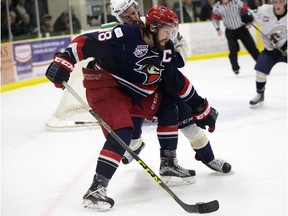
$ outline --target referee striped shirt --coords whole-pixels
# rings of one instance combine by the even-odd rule
[[[220,0],[214,5],[211,17],[214,26],[218,31],[220,28],[220,22],[221,18],[225,27],[226,28],[230,30],[234,30],[239,28],[244,25],[241,20],[240,14],[248,10],[248,6],[245,4],[240,0],[230,0],[226,3],[224,3]]]

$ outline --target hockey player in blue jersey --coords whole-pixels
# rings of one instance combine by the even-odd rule
[[[171,9],[160,6],[150,14],[145,25],[125,26],[119,26],[111,30],[95,32],[81,35],[72,40],[70,44],[63,53],[56,53],[53,61],[48,68],[46,72],[47,78],[55,84],[55,86],[61,88],[63,81],[68,81],[76,63],[93,56],[94,60],[87,69],[83,69],[83,84],[86,89],[86,97],[90,107],[106,122],[125,143],[130,144],[133,127],[133,123],[131,117],[135,116],[143,118],[153,118],[159,110],[165,109],[165,97],[159,84],[164,80],[170,78],[163,76],[167,73],[173,72],[175,67],[175,62],[173,61],[174,49],[171,39],[177,34],[178,24],[178,19],[175,13]],[[106,140],[99,156],[96,168],[96,173],[93,178],[93,182],[83,198],[83,203],[84,207],[92,208],[98,210],[107,210],[113,207],[114,203],[113,199],[107,196],[107,187],[110,180],[118,167],[125,150],[103,129]]]
[[[271,0],[272,4],[265,4],[261,6],[255,11],[250,11],[241,15],[242,22],[249,24],[255,21],[261,26],[262,37],[264,44],[265,49],[261,52],[257,60],[256,64],[254,68],[256,71],[256,95],[249,102],[252,107],[256,106],[260,104],[264,101],[264,95],[267,78],[275,64],[282,62],[287,62],[287,5],[285,0]]]
[[[160,151],[161,162],[160,167],[160,177],[169,185],[181,185],[193,183],[193,179],[191,175],[192,171],[184,168],[178,165],[176,157],[176,153],[178,137],[178,130],[179,128],[188,139],[196,153],[195,158],[201,161],[206,165],[217,172],[228,173],[231,169],[231,165],[225,161],[218,158],[215,158],[209,141],[205,133],[201,128],[209,127],[209,131],[213,132],[215,128],[215,123],[217,116],[217,111],[209,106],[208,101],[198,96],[197,91],[190,82],[177,68],[178,67],[183,67],[187,58],[187,44],[183,37],[177,32],[177,37],[173,39],[175,51],[174,59],[177,63],[173,73],[166,73],[175,76],[167,80],[170,82],[166,86],[170,89],[170,93],[178,94],[187,104],[193,112],[193,117],[196,124],[178,126],[177,122],[173,121],[168,121],[165,119],[171,119],[171,113],[163,113],[158,118],[157,134],[161,148]],[[112,14],[117,18],[120,23],[130,25],[139,25],[141,22],[139,13],[140,9],[137,2],[133,0],[111,0]],[[130,146],[137,155],[143,149],[144,143],[141,137],[141,129],[144,119],[134,118],[134,128],[130,145]],[[123,157],[122,162],[126,164],[131,162],[133,159],[127,151]],[[200,116],[205,113],[205,115]]]

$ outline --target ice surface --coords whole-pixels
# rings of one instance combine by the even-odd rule
[[[108,190],[108,195],[115,200],[115,205],[109,212],[101,213],[82,208],[82,197],[92,182],[97,158],[104,141],[104,137],[99,129],[73,132],[50,132],[45,130],[45,122],[49,119],[56,108],[61,97],[61,90],[55,89],[51,82],[8,92],[1,94],[2,119],[1,124],[1,210],[2,216],[92,216],[97,215],[114,216],[157,215],[174,216],[188,215],[143,169],[137,162],[127,165],[121,165],[111,181]],[[239,57],[241,69],[237,78],[232,72],[228,58],[209,59],[189,62],[182,71],[188,76],[201,96],[207,97],[211,105],[217,109],[220,114],[217,123],[216,131],[212,134],[208,133],[215,155],[231,163],[233,171],[227,175],[216,173],[194,159],[194,152],[187,141],[179,131],[178,153],[179,165],[197,170],[196,184],[172,188],[179,198],[187,203],[205,202],[217,199],[221,208],[216,212],[207,215],[220,216],[287,216],[287,64],[277,64],[268,78],[264,106],[256,109],[250,109],[249,101],[255,94],[255,81],[254,62],[249,55]],[[154,125],[148,125],[143,128],[143,138],[147,145],[140,157],[157,175],[159,170],[159,146]]]

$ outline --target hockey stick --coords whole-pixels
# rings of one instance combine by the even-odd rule
[[[252,23],[250,24],[263,36],[266,40],[270,41],[270,39],[266,36],[268,35],[266,35],[256,26]],[[280,48],[275,46],[275,45],[272,44],[274,48],[278,50],[283,56],[287,56],[286,52],[285,52],[281,49]]]
[[[88,105],[70,86],[70,85],[63,81],[62,84],[90,113],[107,132],[133,157],[158,184],[177,202],[184,210],[190,213],[210,213],[218,210],[219,208],[219,202],[216,200],[205,203],[203,202],[194,204],[187,204],[180,200],[176,194],[154,173],[144,162],[143,160],[139,158],[139,156],[134,153],[128,145],[107,125]]]

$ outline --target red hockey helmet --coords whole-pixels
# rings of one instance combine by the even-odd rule
[[[146,25],[151,25],[155,27],[159,27],[164,25],[168,25],[174,27],[178,27],[178,18],[175,12],[168,8],[160,5],[155,5],[157,6],[154,6],[147,12],[146,17]]]

